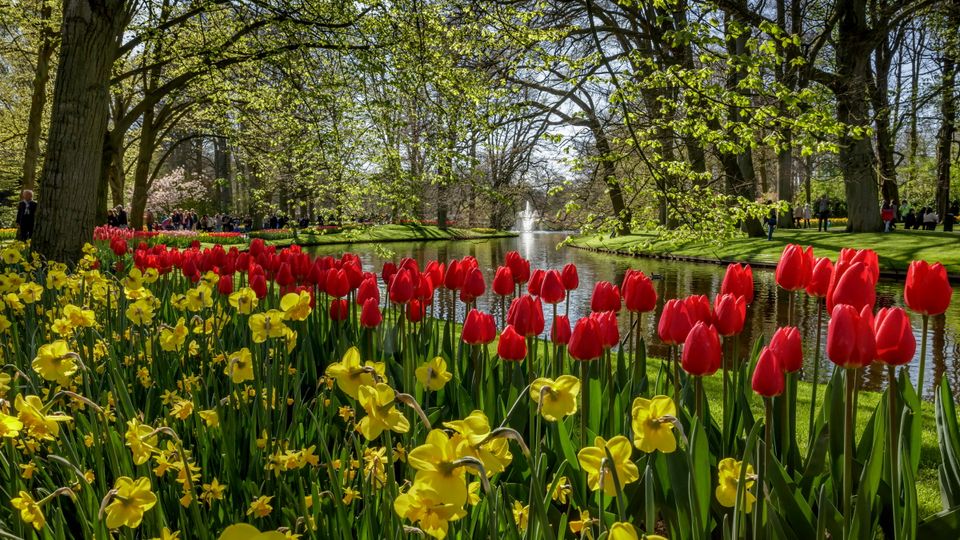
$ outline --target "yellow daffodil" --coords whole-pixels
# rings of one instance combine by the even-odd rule
[[[272,512],[273,508],[270,503],[274,496],[260,496],[252,502],[245,515],[252,515],[258,518],[266,517]]]
[[[260,532],[256,527],[246,524],[237,524],[227,527],[219,537],[218,540],[284,540],[286,537],[282,532],[274,531]]]
[[[522,533],[527,530],[529,518],[529,505],[524,506],[519,501],[513,500],[512,512],[515,523]]]
[[[576,377],[569,375],[561,375],[555,380],[547,378],[537,378],[530,386],[529,395],[534,402],[538,403],[540,412],[545,420],[552,422],[560,420],[566,416],[573,414],[577,411],[577,398],[580,391],[581,383]]]
[[[367,447],[364,451],[364,476],[375,488],[383,488],[386,484],[386,467],[387,461],[386,452],[386,448],[382,447],[376,449]]]
[[[16,417],[5,414],[0,411],[0,437],[11,438],[17,437],[23,428],[23,423]]]
[[[408,492],[400,494],[394,501],[394,511],[402,518],[416,524],[425,533],[433,538],[442,539],[447,537],[449,522],[458,520],[467,515],[462,503],[455,504],[449,503],[449,497],[438,492],[431,486],[415,482]]]
[[[429,432],[423,444],[410,451],[408,455],[408,463],[416,470],[415,483],[427,487],[440,498],[436,500],[459,508],[463,506],[467,498],[467,492],[465,478],[465,468],[454,463],[461,457],[458,452],[457,442],[446,435],[442,430],[434,429]]]
[[[193,413],[194,406],[192,401],[188,400],[181,400],[173,405],[170,416],[181,420],[185,420],[190,417]]]
[[[326,376],[334,379],[342,391],[352,398],[357,399],[359,387],[366,385],[370,386],[375,385],[378,379],[383,380],[385,372],[385,367],[384,363],[368,362],[362,365],[359,349],[352,347],[346,351],[340,362],[331,364],[325,370]]]
[[[68,378],[74,375],[78,370],[75,353],[71,352],[66,341],[58,340],[51,343],[40,346],[32,363],[33,369],[47,381],[56,381],[63,385],[67,384]]]
[[[163,527],[161,531],[160,536],[150,540],[179,540],[181,539],[179,531],[172,531],[166,527]]]
[[[672,399],[666,396],[656,396],[651,399],[639,397],[634,400],[632,407],[632,426],[634,437],[634,445],[640,450],[647,453],[658,451],[665,453],[670,453],[676,450],[677,442],[673,430],[674,426],[671,420],[676,417],[676,408]]]
[[[213,306],[213,291],[206,283],[200,283],[194,288],[187,291],[186,296],[186,306],[188,310],[195,312]]]
[[[465,419],[442,423],[444,427],[451,429],[461,436],[458,442],[458,455],[463,456],[473,456],[481,461],[488,476],[500,473],[512,462],[512,455],[509,451],[509,441],[504,438],[496,438],[488,440],[491,430],[489,419],[482,411],[474,410]]]
[[[572,494],[572,486],[569,480],[566,476],[562,476],[551,483],[556,485],[551,496],[552,499],[562,505],[566,504],[569,496]]]
[[[222,500],[227,486],[219,482],[217,478],[215,478],[209,483],[204,483],[202,486],[202,490],[200,498],[202,500],[208,504],[212,504],[213,501]]]
[[[71,325],[78,327],[93,327],[96,323],[96,316],[93,310],[89,309],[84,309],[72,304],[67,304],[63,310],[63,316],[69,320]]]
[[[349,487],[344,488],[342,501],[344,505],[349,505],[356,499],[360,499],[361,497],[359,492]]]
[[[251,353],[248,348],[243,348],[238,351],[231,353],[228,357],[227,364],[224,370],[224,374],[230,376],[232,382],[237,384],[254,379],[253,363]]]
[[[121,476],[116,481],[114,485],[114,494],[110,502],[105,509],[106,515],[106,524],[108,528],[115,529],[124,526],[134,529],[140,525],[145,512],[151,509],[157,503],[157,497],[151,490],[150,480],[146,477],[141,477],[135,480],[129,477]]]
[[[15,248],[11,246],[9,246],[0,251],[0,258],[5,264],[10,265],[16,264],[22,261],[23,257],[21,252]]]
[[[135,464],[140,465],[148,461],[153,453],[158,451],[157,446],[157,436],[154,432],[154,428],[148,425],[142,424],[136,419],[132,419],[127,422],[127,430],[124,437],[127,445],[131,450]]]
[[[574,534],[576,538],[593,538],[591,529],[593,521],[588,510],[584,509],[580,511],[578,520],[570,520],[569,525],[570,531]]]
[[[122,285],[127,289],[132,290],[141,289],[143,286],[143,274],[139,268],[134,267],[123,280],[121,280]]]
[[[27,304],[32,304],[40,301],[44,288],[36,283],[30,282],[20,285],[19,290],[19,296],[22,301]]]
[[[159,271],[155,268],[151,267],[142,272],[143,282],[149,284],[155,283],[159,278]]]
[[[21,519],[26,523],[32,525],[37,532],[42,529],[46,522],[39,504],[27,491],[19,491],[18,497],[12,498],[10,502],[14,509],[19,510]]]
[[[29,434],[37,439],[48,440],[54,440],[59,434],[59,423],[72,421],[72,417],[63,414],[47,415],[44,411],[44,405],[38,396],[32,395],[27,396],[17,395],[15,399],[15,407],[18,412],[18,418],[26,428]]]
[[[181,317],[173,328],[165,327],[161,330],[160,337],[160,341],[161,349],[168,352],[181,350],[188,335],[188,329],[185,324],[185,320]]]
[[[0,315],[0,333],[3,333],[7,331],[12,325],[7,317],[3,315]]]
[[[299,293],[289,293],[283,296],[280,303],[280,308],[285,313],[285,317],[289,320],[298,321],[304,320],[308,317],[312,310],[310,305],[311,297],[309,293],[301,290]]]
[[[415,370],[415,376],[422,386],[428,390],[433,391],[439,391],[452,379],[452,375],[447,369],[446,361],[442,357],[438,356],[433,359],[423,364]]]
[[[621,488],[639,479],[639,472],[637,466],[631,460],[632,448],[628,439],[622,435],[618,435],[609,440],[599,436],[595,438],[594,446],[582,448],[578,454],[578,460],[582,468],[587,474],[588,486],[593,490],[602,489],[607,496],[613,497],[617,495],[617,487],[614,481],[614,472]]]
[[[718,502],[725,507],[732,507],[736,505],[739,481],[743,466],[742,462],[729,457],[721,460],[718,465],[718,483],[715,492]],[[756,481],[752,465],[746,464],[744,493],[746,506],[746,513],[750,513],[756,498],[750,490]]]
[[[214,428],[219,426],[219,415],[215,409],[199,411],[199,415],[206,425],[206,426],[210,428]]]
[[[395,406],[395,391],[385,383],[378,383],[374,386],[361,386],[358,392],[358,401],[367,414],[357,425],[357,430],[368,440],[376,439],[385,430],[390,430],[397,433],[406,433],[409,429],[409,421]]]
[[[257,306],[259,302],[257,295],[250,287],[244,287],[230,294],[229,301],[230,305],[236,309],[238,313],[248,315],[252,313]]]
[[[272,309],[264,313],[258,313],[251,316],[248,322],[249,327],[252,333],[252,338],[255,343],[263,343],[268,338],[284,337],[287,327],[283,324],[284,316],[282,311]]]
[[[152,304],[144,299],[140,299],[133,303],[127,308],[126,313],[127,318],[134,324],[142,326],[149,325],[152,321],[154,314]]]
[[[639,540],[638,533],[631,523],[623,522],[617,522],[611,525],[607,538],[610,540]]]
[[[46,280],[46,287],[49,289],[54,289],[58,290],[66,286],[69,281],[66,273],[62,270],[52,270],[48,272]]]

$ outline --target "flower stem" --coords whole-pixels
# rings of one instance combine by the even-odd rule
[[[809,412],[808,445],[807,444],[808,451],[812,448],[815,435],[814,430],[815,426],[816,404],[817,406],[821,348],[823,305],[823,299],[817,299],[817,323],[814,364],[812,379],[812,387],[811,404]]]
[[[897,443],[899,434],[897,408],[897,384],[894,365],[887,365],[889,382],[887,390],[888,394],[889,408],[889,447],[891,482],[893,509],[895,524],[900,524],[900,495],[898,457],[898,447]]]
[[[922,318],[923,323],[922,326],[922,333],[919,370],[917,381],[917,392],[922,400],[924,389],[923,381],[924,381],[926,355],[928,332],[928,323],[929,315],[923,315]]]
[[[846,368],[845,380],[846,390],[844,425],[844,457],[843,480],[843,515],[847,528],[852,521],[853,467],[854,425],[854,403],[856,391],[856,368]]]

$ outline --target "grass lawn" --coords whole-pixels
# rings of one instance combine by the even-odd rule
[[[835,258],[843,247],[868,248],[877,251],[881,268],[885,272],[893,274],[905,273],[910,261],[917,259],[942,262],[954,276],[960,277],[960,234],[935,231],[908,231],[898,230],[891,233],[874,233],[818,232],[814,230],[785,229],[775,231],[773,241],[768,241],[764,238],[738,238],[721,245],[706,244],[701,242],[675,243],[670,240],[660,239],[654,234],[636,234],[613,238],[597,235],[577,237],[570,240],[572,246],[631,255],[672,256],[727,262],[739,261],[760,264],[775,264],[785,245],[789,243],[814,246],[815,255]]]
[[[400,224],[390,224],[350,230],[327,234],[309,234],[299,233],[296,238],[289,238],[267,241],[268,245],[287,246],[295,243],[302,246],[359,243],[376,243],[410,241],[455,240],[494,238],[516,236],[516,234],[508,231],[498,231],[490,229],[468,229],[451,227],[445,230],[433,225]]]

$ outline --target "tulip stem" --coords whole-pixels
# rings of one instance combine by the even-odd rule
[[[580,361],[580,373],[582,389],[582,400],[580,430],[580,437],[581,445],[587,445],[586,430],[586,425],[588,421],[590,412],[590,392],[589,369],[589,362],[585,361]]]
[[[763,397],[765,411],[763,459],[759,461],[760,468],[758,476],[758,481],[760,493],[758,494],[757,501],[759,508],[756,509],[758,522],[755,527],[755,533],[759,533],[759,530],[765,530],[767,521],[765,518],[765,513],[767,509],[767,497],[770,492],[767,488],[765,481],[770,467],[772,455],[772,441],[773,437],[772,422],[774,415],[772,398]],[[757,537],[769,538],[769,536],[765,534],[756,534]]]
[[[897,384],[894,365],[887,365],[889,382],[887,391],[889,403],[889,449],[893,511],[896,525],[900,523],[900,495],[898,457],[898,448],[897,444],[898,438],[897,389]]]
[[[846,368],[845,380],[846,392],[844,424],[844,457],[843,480],[843,515],[845,523],[845,538],[848,533],[848,528],[853,520],[852,510],[853,480],[854,415],[854,402],[856,394],[856,388],[857,368]]]
[[[673,359],[674,396],[676,406],[679,410],[680,406],[680,391],[679,368],[678,350],[676,345],[672,345],[670,349]]]
[[[922,400],[924,389],[923,383],[924,379],[926,354],[928,333],[928,315],[922,315],[922,333],[919,370],[917,381],[917,392]]]
[[[723,338],[723,345],[722,350],[723,354],[721,358],[722,372],[722,422],[721,426],[722,442],[721,448],[725,451],[727,446],[727,440],[729,427],[728,424],[729,420],[728,391],[728,356],[726,352],[728,342],[728,338]]]
[[[700,376],[693,377],[694,381],[695,399],[695,410],[697,418],[702,422],[703,421],[702,410],[702,377]]]
[[[824,303],[823,299],[817,299],[817,323],[816,334],[815,355],[812,379],[812,387],[811,404],[809,412],[808,443],[807,447],[809,452],[813,447],[815,423],[816,407],[818,399],[818,390],[820,363],[822,332],[822,320]]]

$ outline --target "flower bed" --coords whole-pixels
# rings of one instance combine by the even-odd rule
[[[826,354],[836,367],[822,399],[816,391],[809,419],[797,400],[803,335],[785,323],[767,343],[737,344],[754,297],[750,266],[731,265],[714,303],[702,296],[668,299],[659,312],[656,286],[643,272],[629,271],[621,283],[580,283],[576,267],[534,269],[516,252],[509,253],[489,283],[472,257],[447,262],[406,260],[365,269],[356,255],[314,258],[294,246],[280,250],[254,238],[248,252],[221,247],[180,249],[134,242],[117,231],[106,252],[89,245],[75,270],[30,259],[19,242],[0,250],[1,333],[0,436],[5,441],[0,522],[8,534],[28,538],[69,530],[74,537],[171,537],[174,528],[191,537],[253,538],[259,530],[318,538],[393,538],[405,531],[433,537],[631,538],[792,537],[874,538],[889,526],[900,537],[948,536],[960,504],[960,487],[949,473],[960,469],[960,431],[946,379],[938,384],[936,409],[945,511],[919,522],[916,493],[922,430],[932,430],[906,370],[896,371],[917,345],[903,309],[884,309],[873,315],[877,260],[874,252],[846,250],[835,264],[792,244],[784,251],[775,280],[792,295],[814,295],[829,308]],[[923,317],[943,312],[951,296],[942,267],[917,262],[907,278],[906,303]],[[856,424],[858,370],[875,360],[890,365],[891,389],[866,423]],[[561,315],[546,330],[543,311],[566,301],[570,289],[593,286],[592,314],[573,323]],[[511,304],[503,327],[470,304],[481,295],[499,295]],[[657,336],[619,335],[618,316],[634,321],[645,313],[659,317]],[[672,362],[647,362],[643,342],[657,338],[673,346]],[[434,303],[457,298],[457,319],[434,320]],[[797,441],[796,425],[810,421],[810,441]]]

